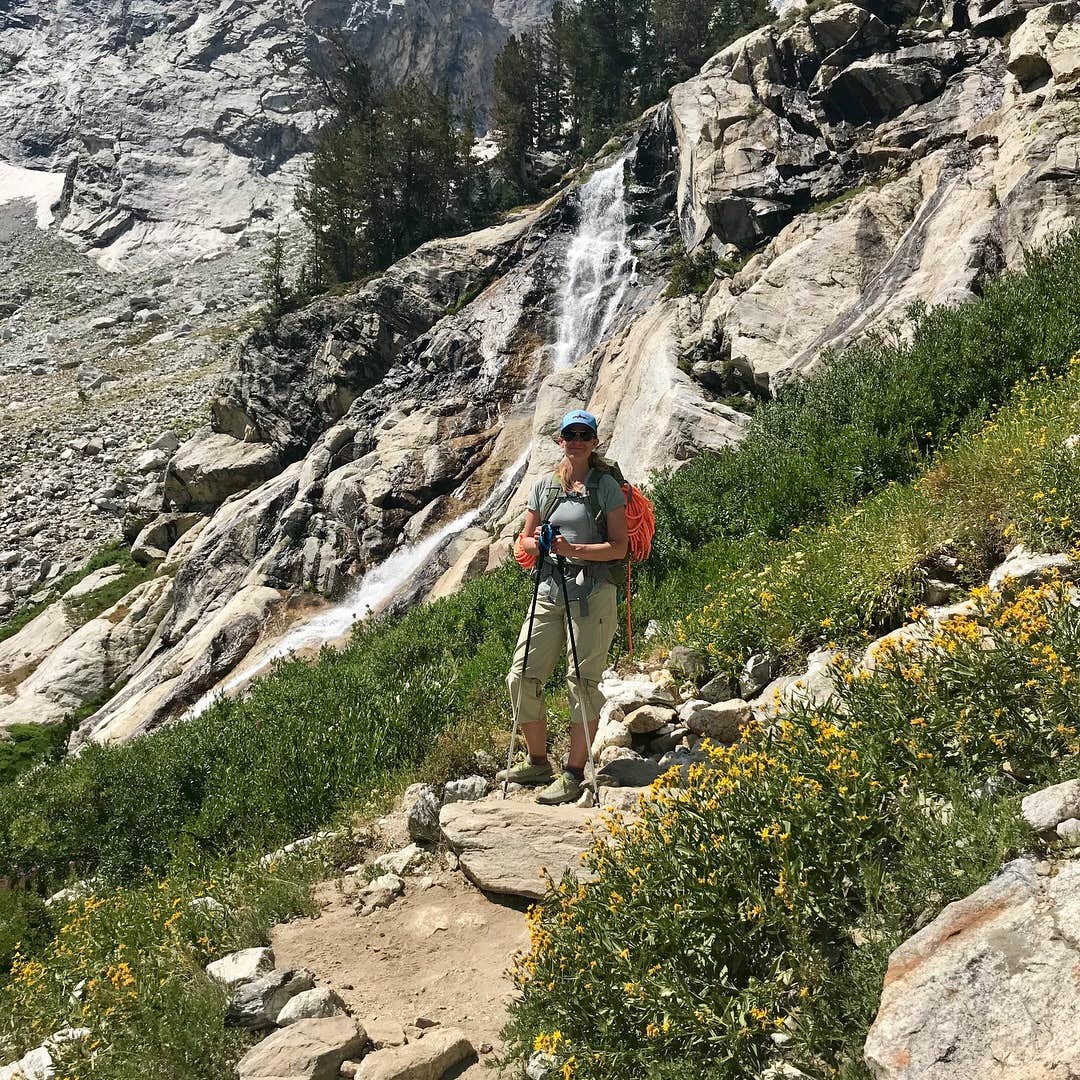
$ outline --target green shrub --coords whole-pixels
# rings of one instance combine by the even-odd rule
[[[1017,817],[1014,797],[993,795],[1000,788],[1018,790],[1012,775],[1043,783],[1078,771],[1080,701],[1075,686],[1080,665],[1080,615],[1059,581],[1010,596],[977,595],[976,613],[921,627],[878,649],[872,669],[842,659],[833,670],[835,697],[818,708],[796,701],[733,747],[707,746],[707,760],[658,783],[632,823],[613,816],[585,864],[597,879],[581,884],[570,875],[530,915],[533,948],[518,964],[510,1034],[520,1055],[536,1049],[553,1051],[569,1077],[679,1076],[696,1067],[710,1077],[756,1075],[778,1056],[771,1034],[788,1035],[783,1058],[817,1076],[853,1066],[877,1004],[886,955],[924,917],[983,883],[1009,853],[1033,841]]]
[[[65,880],[71,865],[116,881],[130,880],[146,868],[163,873],[178,853],[195,862],[252,849],[265,850],[321,826],[373,787],[389,782],[397,771],[420,763],[446,726],[472,724],[481,739],[506,726],[505,674],[527,599],[525,578],[515,568],[505,567],[458,595],[361,628],[343,654],[326,651],[318,663],[283,662],[243,700],[222,702],[194,720],[118,747],[89,746],[78,756],[0,789],[0,866],[19,872],[34,872],[50,883]]]
[[[751,653],[765,650],[794,669],[813,648],[885,632],[901,622],[907,609],[920,601],[936,559],[946,555],[957,569],[950,574],[962,585],[978,584],[1017,538],[1037,549],[1063,550],[1077,541],[1080,518],[1080,452],[1070,449],[1069,437],[1080,431],[1080,367],[1073,365],[1067,375],[1028,384],[981,429],[958,436],[943,448],[928,471],[913,485],[892,485],[853,508],[840,507],[823,526],[796,527],[786,539],[717,540],[683,559],[678,569],[658,585],[645,584],[638,605],[642,617],[665,620],[673,640],[701,649],[715,670],[735,673]]]
[[[703,294],[715,280],[715,271],[718,265],[718,259],[715,252],[709,246],[701,246],[694,252],[688,253],[680,240],[672,248],[672,260],[668,284],[663,296],[672,298],[690,294],[699,295]]]
[[[1024,269],[990,282],[978,303],[913,311],[913,339],[879,335],[823,362],[815,377],[794,383],[757,407],[746,440],[726,453],[703,455],[675,473],[653,478],[658,530],[650,573],[665,574],[683,555],[717,537],[743,537],[752,532],[777,537],[887,483],[912,478],[923,459],[970,418],[987,415],[1017,383],[1041,370],[1060,373],[1080,344],[1080,234],[1074,233],[1027,259]]]

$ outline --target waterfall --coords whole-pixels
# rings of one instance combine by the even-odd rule
[[[625,159],[621,157],[610,166],[593,174],[581,187],[578,229],[568,248],[554,351],[555,369],[568,367],[592,350],[603,340],[627,288],[636,282],[636,261],[628,245],[624,180]]]
[[[207,692],[182,718],[191,719],[201,714],[216,701],[249,682],[279,660],[301,649],[315,648],[345,636],[356,622],[379,612],[404,588],[447,541],[500,508],[514,489],[527,463],[529,452],[527,447],[520,457],[503,472],[493,490],[479,507],[463,514],[420,541],[400,547],[383,562],[369,569],[341,601],[294,628],[262,656],[256,664],[235,674],[222,685]]]
[[[566,368],[594,349],[605,337],[627,289],[636,283],[636,261],[628,245],[624,177],[625,158],[621,157],[611,165],[594,173],[579,189],[579,226],[567,249],[564,278],[559,300],[553,366]],[[187,719],[198,715],[220,698],[239,688],[279,660],[300,649],[310,649],[344,637],[355,622],[381,611],[412,582],[419,570],[453,537],[501,508],[520,479],[529,457],[529,448],[504,473],[483,505],[456,518],[422,541],[400,547],[386,561],[368,570],[343,600],[292,629],[251,667],[236,673],[221,686],[207,693],[185,714]]]

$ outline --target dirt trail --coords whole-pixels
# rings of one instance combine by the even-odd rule
[[[406,895],[388,908],[360,917],[348,889],[333,881],[320,886],[315,897],[323,907],[320,916],[278,925],[271,935],[278,967],[306,967],[320,984],[338,992],[358,1019],[403,1027],[422,1017],[461,1028],[477,1048],[488,1042],[498,1055],[503,1048],[499,1034],[513,990],[506,973],[514,953],[528,942],[523,911],[510,904],[493,901],[467,883],[460,874],[443,871],[433,874],[431,887],[423,888],[417,878],[408,878]],[[459,1075],[470,1080],[490,1080],[498,1072],[482,1059]]]

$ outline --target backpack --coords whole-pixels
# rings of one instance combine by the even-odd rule
[[[603,475],[610,475],[618,482],[626,500],[628,535],[627,553],[624,558],[600,564],[613,568],[626,566],[627,635],[629,651],[633,651],[631,612],[631,563],[645,561],[649,556],[655,529],[654,506],[641,490],[627,481],[617,463],[600,459],[594,466],[586,480],[587,495],[601,538],[607,539],[606,515],[600,504],[598,490]],[[548,520],[559,498],[565,494],[557,474],[552,473],[548,479],[544,503],[540,510],[541,522]],[[524,552],[520,535],[514,545],[514,558],[523,569],[530,570],[536,565],[536,557]]]

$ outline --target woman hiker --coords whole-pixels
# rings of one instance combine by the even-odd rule
[[[560,529],[544,562],[532,630],[527,672],[523,668],[529,619],[523,624],[507,681],[516,715],[528,749],[528,758],[498,777],[527,786],[546,785],[536,801],[549,805],[575,801],[582,793],[589,741],[594,737],[602,700],[598,686],[617,624],[617,588],[608,564],[624,559],[628,544],[625,496],[616,478],[599,469],[597,419],[587,411],[573,411],[564,416],[557,441],[565,456],[555,472],[537,483],[529,498],[521,545],[526,553],[538,557],[541,526],[546,520]],[[570,661],[567,678],[571,719],[571,747],[565,767],[557,777],[547,755],[546,733],[542,689],[567,645],[567,617],[555,556],[563,556],[568,597],[578,659],[579,679]]]

